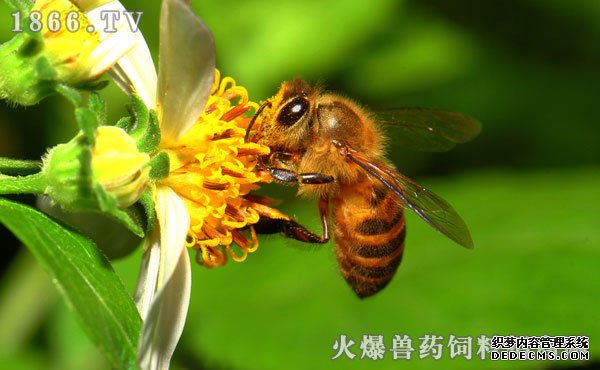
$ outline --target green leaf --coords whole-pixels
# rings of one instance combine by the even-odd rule
[[[156,219],[156,215],[155,206],[154,202],[152,189],[147,188],[142,195],[139,202],[144,209],[146,217],[146,232],[152,231],[156,225],[157,220]]]
[[[41,161],[25,160],[6,158],[0,157],[0,173],[4,174],[19,175],[27,175],[36,173],[41,170]]]
[[[131,117],[123,117],[119,119],[115,125],[115,126],[124,130],[128,133],[130,133],[132,124],[132,120]]]
[[[170,161],[169,157],[167,153],[162,151],[155,156],[151,159],[149,165],[151,166],[150,177],[153,180],[157,180],[165,178],[168,176],[170,167]]]
[[[53,83],[57,78],[57,73],[50,63],[46,58],[42,57],[37,60],[35,64],[36,71],[38,76],[41,80],[45,80]]]
[[[130,231],[137,236],[141,238],[145,236],[144,229],[142,225],[144,220],[135,207],[132,206],[124,210],[117,208],[111,210],[107,210],[107,214],[108,213],[119,221]]]
[[[136,138],[143,136],[145,131],[148,124],[149,116],[149,111],[145,104],[138,95],[133,94],[131,97],[132,102],[127,106],[135,126],[132,127],[130,132],[132,137]]]
[[[39,194],[43,193],[47,185],[46,178],[43,173],[38,173],[26,176],[17,176],[13,177],[0,174],[0,194],[22,194],[26,193]]]
[[[106,104],[104,100],[100,94],[94,92],[90,94],[88,104],[89,108],[95,115],[99,126],[103,126],[106,125],[107,119],[107,109]]]
[[[127,131],[136,142],[139,150],[146,153],[151,153],[155,151],[161,139],[161,134],[158,120],[156,115],[156,111],[148,109],[143,101],[139,96],[134,94],[131,98],[131,102],[128,106],[130,114],[130,118],[122,118],[117,124],[117,126]]]
[[[147,126],[142,136],[137,139],[137,144],[138,148],[141,152],[150,153],[154,152],[157,148],[160,142],[161,138],[161,133],[158,118],[155,110],[151,110],[149,113],[149,118]]]
[[[124,226],[138,237],[144,237],[143,218],[136,210],[135,207],[131,207],[124,209],[119,208],[115,199],[111,196],[98,184],[95,187],[95,192],[102,212],[110,215],[123,224]]]
[[[0,199],[0,221],[18,237],[30,250],[50,275],[67,302],[78,318],[88,336],[100,349],[114,368],[125,369],[136,368],[136,348],[141,325],[141,320],[131,297],[108,261],[88,239],[73,231],[65,228],[35,209],[4,199]]]

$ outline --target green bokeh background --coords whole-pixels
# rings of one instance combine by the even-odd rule
[[[408,216],[408,236],[404,262],[390,285],[377,296],[363,301],[357,299],[338,273],[331,243],[317,250],[274,236],[262,238],[260,248],[243,263],[212,270],[194,266],[192,300],[186,328],[174,360],[173,369],[400,369],[516,369],[567,368],[588,365],[570,362],[498,362],[449,358],[447,346],[442,360],[420,359],[393,361],[389,351],[383,360],[340,359],[332,361],[334,341],[343,333],[357,342],[352,349],[360,357],[359,343],[363,335],[382,334],[389,349],[393,334],[409,334],[418,348],[418,337],[428,334],[447,336],[512,335],[589,335],[592,361],[600,354],[599,288],[600,234],[600,159],[598,107],[600,100],[600,2],[587,0],[437,1],[432,0],[302,1],[253,0],[244,2],[207,0],[192,2],[195,9],[215,34],[218,67],[246,87],[255,101],[272,96],[281,81],[298,76],[327,86],[370,107],[426,106],[456,110],[473,115],[483,122],[483,133],[474,141],[443,154],[415,153],[395,147],[391,131],[390,156],[400,169],[453,204],[469,225],[476,244],[475,251],[463,250],[439,235],[413,214]],[[2,228],[3,269],[0,282],[0,368],[39,369],[103,369],[107,366],[82,332],[43,271],[19,244]],[[0,156],[37,159],[51,146],[73,137],[76,125],[69,105],[61,98],[52,98],[26,109],[0,105]],[[282,209],[318,231],[316,204],[295,198],[294,189],[268,185],[263,192],[283,200]],[[141,1],[122,1],[129,10],[144,10],[141,28],[155,56],[157,52],[159,3]],[[134,287],[140,260],[139,252],[115,263],[127,286]],[[113,85],[104,91],[113,121],[125,114],[126,97]],[[12,21],[7,6],[0,5],[0,41],[9,40]]]

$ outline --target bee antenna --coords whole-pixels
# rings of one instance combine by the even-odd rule
[[[261,113],[266,106],[272,107],[271,106],[271,102],[267,101],[260,106],[252,118],[246,130],[246,133],[244,138],[244,142],[247,142],[249,138],[252,127],[255,123],[256,119]]]

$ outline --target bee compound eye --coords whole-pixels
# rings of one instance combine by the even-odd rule
[[[310,104],[307,98],[300,96],[302,97],[297,97],[286,103],[280,111],[277,117],[277,121],[281,124],[286,126],[290,126],[296,124],[306,113],[309,110]]]

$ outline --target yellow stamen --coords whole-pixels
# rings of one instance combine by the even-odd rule
[[[163,145],[162,149],[167,151],[171,160],[170,176],[160,182],[170,187],[183,199],[190,214],[191,226],[188,232],[187,246],[197,251],[196,260],[208,268],[224,265],[228,259],[227,254],[234,260],[240,262],[246,259],[248,253],[254,252],[258,246],[257,237],[252,225],[258,222],[260,215],[282,214],[260,201],[255,197],[243,198],[258,187],[259,182],[269,182],[264,173],[256,170],[256,157],[270,153],[268,147],[255,143],[246,143],[244,139],[246,128],[250,120],[247,113],[257,109],[258,104],[249,101],[246,89],[237,85],[232,78],[226,77],[221,80],[217,70],[215,80],[204,112],[193,126],[175,143]],[[232,248],[233,243],[240,248],[241,254],[234,252]]]

